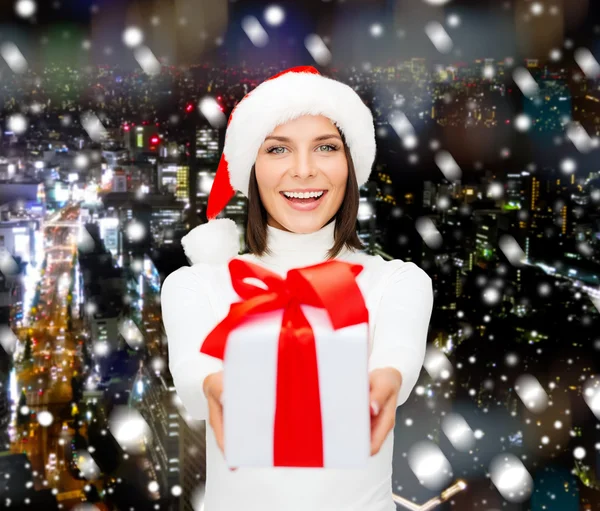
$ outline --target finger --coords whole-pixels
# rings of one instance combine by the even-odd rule
[[[211,398],[209,400],[209,410],[210,424],[213,429],[217,443],[220,449],[224,453],[224,449],[223,420],[222,413],[223,415],[222,406],[217,399]]]
[[[393,428],[393,424],[390,419],[380,421],[375,427],[372,433],[371,448],[371,456],[376,455],[380,450],[385,440],[390,432]]]
[[[387,436],[393,428],[395,423],[395,407],[390,405],[388,401],[378,416],[372,419],[371,430],[371,455],[377,454],[384,442]]]
[[[370,397],[371,413],[376,416],[390,397],[394,389],[389,383],[389,381],[380,374],[374,371],[370,375]]]

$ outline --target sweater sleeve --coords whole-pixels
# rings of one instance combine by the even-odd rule
[[[207,288],[210,284],[189,267],[182,267],[167,276],[161,290],[161,300],[162,318],[168,342],[169,367],[177,393],[188,413],[196,420],[208,420],[208,403],[203,391],[203,382],[207,375],[223,370],[223,361],[200,352],[203,340],[218,322],[209,300]]]
[[[376,318],[372,351],[369,361],[369,371],[380,368],[393,367],[402,374],[402,382],[397,401],[397,407],[405,403],[417,382],[425,359],[428,329],[433,307],[433,296],[432,281],[426,272],[411,262],[405,262],[392,272],[383,294]]]

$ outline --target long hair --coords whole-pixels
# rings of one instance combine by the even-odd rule
[[[348,166],[348,176],[346,188],[343,200],[337,212],[327,223],[335,220],[334,244],[328,251],[327,259],[334,259],[341,251],[345,247],[352,250],[360,250],[365,249],[357,234],[357,219],[360,195],[354,166],[350,152],[343,135],[338,128],[343,144]],[[246,233],[246,243],[249,250],[254,255],[261,256],[266,253],[270,254],[267,244],[267,213],[261,201],[255,171],[255,165],[253,165],[250,174],[248,200],[248,213]]]

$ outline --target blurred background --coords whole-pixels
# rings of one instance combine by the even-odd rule
[[[236,103],[265,79],[291,66],[308,65],[353,87],[374,113],[378,153],[369,183],[362,188],[357,229],[368,253],[417,263],[434,279],[435,301],[425,366],[415,391],[396,415],[393,489],[398,510],[600,510],[600,391],[599,380],[600,320],[600,3],[589,0],[312,0],[278,2],[209,0],[0,0],[0,507],[14,509],[152,509],[200,511],[205,480],[204,423],[191,420],[177,398],[168,369],[168,349],[160,313],[160,286],[168,274],[187,263],[179,240],[194,226],[206,221],[206,203],[224,143],[226,121]],[[238,194],[223,213],[236,222],[244,246],[246,200]]]

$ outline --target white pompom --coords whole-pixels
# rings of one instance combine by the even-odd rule
[[[226,263],[231,259],[237,257],[239,250],[239,235],[237,227],[233,220],[225,218],[211,220],[207,223],[197,226],[184,236],[181,241],[185,254],[192,264],[202,263],[213,264],[221,264]]]

